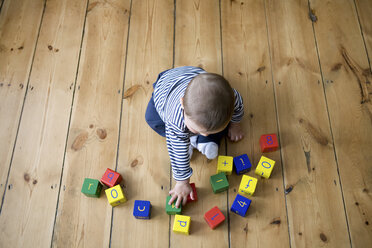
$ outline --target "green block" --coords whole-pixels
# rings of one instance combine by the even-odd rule
[[[170,215],[181,214],[182,206],[181,204],[179,208],[176,208],[175,206],[176,200],[171,204],[173,205],[169,205],[168,203],[171,198],[171,196],[167,196],[166,201],[166,213]]]
[[[229,188],[229,184],[226,176],[225,173],[221,172],[222,173],[219,173],[210,177],[210,180],[212,187],[214,193],[219,193],[224,191],[228,189]]]
[[[85,178],[84,181],[81,191],[84,194],[89,197],[92,197],[99,198],[102,189],[102,185],[99,181],[99,180],[87,178]]]

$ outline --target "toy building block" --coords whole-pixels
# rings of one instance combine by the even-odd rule
[[[251,200],[245,197],[238,194],[237,195],[231,207],[231,211],[237,214],[243,216],[241,217],[245,217],[246,214],[249,207],[250,207],[251,201]]]
[[[255,173],[256,174],[268,179],[270,177],[275,164],[275,161],[263,156],[262,156],[256,168]]]
[[[135,218],[140,219],[150,219],[151,211],[151,205],[150,201],[135,200],[134,205],[133,214]]]
[[[227,175],[231,175],[233,168],[233,157],[229,156],[218,156],[217,173],[223,172]]]
[[[99,180],[87,178],[85,178],[83,184],[81,191],[84,194],[89,197],[92,197],[99,198],[102,189],[102,185],[99,181]]]
[[[238,156],[233,159],[235,167],[236,174],[240,175],[250,171],[252,166],[247,154],[243,154],[243,155]]]
[[[243,175],[239,188],[239,192],[244,194],[252,196],[254,194],[257,183],[257,179],[256,178],[245,175]]]
[[[219,193],[224,191],[228,189],[229,185],[227,178],[225,174],[226,173],[220,172],[222,173],[219,173],[210,177],[210,182],[214,193]]]
[[[187,203],[191,202],[196,201],[198,200],[197,195],[195,184],[196,183],[190,183],[190,186],[192,187],[194,199],[193,201],[190,196],[189,194],[187,198]]]
[[[176,215],[174,219],[173,231],[176,233],[182,234],[189,235],[189,231],[191,219],[189,216],[180,215]]]
[[[261,150],[264,154],[264,152],[269,152],[276,151],[278,148],[279,147],[276,134],[268,134],[266,135],[262,135],[260,138],[260,144]]]
[[[105,190],[106,195],[110,204],[114,207],[126,202],[127,201],[120,185],[117,185],[115,186]]]
[[[104,174],[101,179],[101,183],[102,183],[111,188],[120,183],[122,179],[122,176],[118,173],[108,168],[107,168],[105,173]]]
[[[212,208],[212,209],[205,213],[204,218],[208,224],[212,229],[214,229],[219,225],[225,220],[225,217],[217,206],[216,206]]]
[[[167,196],[166,201],[166,213],[169,215],[181,214],[182,208],[182,204],[178,207],[180,208],[176,208],[175,203],[176,205],[176,201],[175,199],[171,205],[168,204],[169,200],[170,202],[171,196],[169,196],[171,195]]]

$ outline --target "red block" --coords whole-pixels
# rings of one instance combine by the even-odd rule
[[[222,213],[217,206],[213,208],[212,209],[205,213],[204,218],[208,224],[212,229],[214,229],[219,225],[225,220],[225,216]]]
[[[276,134],[268,134],[266,135],[262,135],[260,139],[260,145],[262,153],[276,151],[278,148],[279,147]]]
[[[107,168],[106,172],[105,172],[100,181],[107,186],[111,188],[112,187],[113,187],[121,182],[122,178],[120,174],[108,168]]]
[[[196,201],[198,200],[197,195],[195,184],[196,183],[190,183],[191,188],[192,187],[194,198],[194,200],[191,199],[190,195],[188,195],[187,199],[187,203],[191,202]]]

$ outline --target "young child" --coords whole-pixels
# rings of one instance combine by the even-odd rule
[[[185,206],[188,194],[194,200],[192,189],[189,183],[189,179],[193,172],[190,166],[190,160],[193,148],[196,148],[209,159],[213,159],[217,157],[218,153],[218,148],[221,138],[227,133],[231,141],[238,141],[242,139],[244,135],[239,124],[243,116],[244,112],[243,102],[239,93],[229,85],[228,81],[221,76],[213,73],[208,73],[201,68],[189,66],[185,66],[168,70],[160,73],[154,85],[154,91],[147,108],[145,118],[150,127],[160,135],[166,137],[166,141],[172,167],[173,177],[177,182],[173,189],[169,193],[173,196],[168,204],[171,204],[176,199],[176,207],[180,207],[181,201]]]

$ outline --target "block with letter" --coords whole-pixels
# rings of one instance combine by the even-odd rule
[[[84,194],[89,197],[92,197],[99,198],[101,193],[102,188],[102,184],[99,181],[99,180],[87,178],[85,178],[83,184],[81,191]]]
[[[176,204],[177,199],[173,201],[174,202],[170,205],[167,203],[170,201],[171,197],[170,194],[168,197],[167,195],[166,202],[166,213],[170,215],[181,214],[182,208],[182,204],[178,207],[180,208],[176,208],[175,204]]]
[[[208,224],[212,229],[214,229],[219,225],[225,220],[225,217],[217,206],[216,206],[212,208],[212,209],[205,213],[204,218]]]
[[[267,135],[262,135],[260,138],[260,144],[261,150],[264,154],[264,152],[269,152],[276,151],[278,148],[279,147],[277,138],[276,134],[265,134]]]
[[[213,192],[215,193],[219,193],[224,191],[228,189],[229,188],[229,184],[226,176],[225,173],[221,172],[222,173],[219,173],[210,177],[210,182],[212,186]]]
[[[231,210],[233,212],[244,217],[246,216],[247,211],[250,206],[251,202],[251,200],[245,197],[238,194],[237,195],[232,205]]]
[[[233,168],[233,157],[229,156],[218,156],[217,173],[223,172],[227,175],[231,175]]]
[[[117,185],[115,186],[105,190],[106,195],[110,204],[114,207],[126,202],[127,201],[120,185]]]
[[[150,201],[135,200],[134,204],[133,213],[134,217],[138,219],[150,219],[151,211],[151,205]]]
[[[120,183],[122,179],[122,176],[118,173],[108,168],[107,168],[105,173],[104,174],[101,179],[101,183],[102,183],[111,188]]]
[[[189,194],[187,198],[187,203],[189,202],[193,202],[198,200],[197,195],[195,184],[196,183],[190,183],[190,186],[192,187],[194,199],[193,201],[190,196]]]
[[[268,179],[270,177],[275,164],[275,161],[268,158],[264,156],[262,156],[256,168],[255,173],[256,174]]]
[[[252,166],[247,154],[244,154],[233,158],[236,174],[240,175],[250,171]]]
[[[173,231],[176,233],[187,235],[189,235],[189,231],[190,227],[191,217],[182,215],[176,215],[174,219]]]
[[[254,194],[256,187],[257,183],[257,179],[256,178],[245,175],[243,175],[239,188],[239,192],[247,195],[251,196]]]

